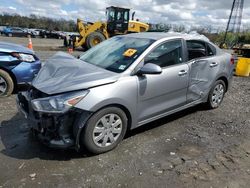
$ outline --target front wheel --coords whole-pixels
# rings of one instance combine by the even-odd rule
[[[8,73],[3,70],[0,69],[0,97],[7,96],[11,95],[14,89],[14,85],[13,81],[11,77]]]
[[[207,105],[210,109],[214,109],[219,107],[223,100],[225,94],[226,88],[224,81],[220,80],[217,80],[210,91],[207,103]]]
[[[86,149],[92,153],[97,154],[103,153],[109,151],[113,149],[121,142],[125,135],[127,128],[127,121],[128,123],[127,117],[123,110],[119,108],[115,107],[109,107],[101,110],[95,113],[88,121],[85,127],[81,136],[81,140]]]
[[[105,37],[101,32],[97,31],[95,32],[93,32],[87,36],[86,41],[86,45],[88,49],[89,49],[104,41],[106,39]]]

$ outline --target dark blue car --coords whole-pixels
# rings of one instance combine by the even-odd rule
[[[24,29],[16,27],[7,27],[3,29],[2,33],[7,36],[12,37],[28,37],[29,34],[31,37],[35,37],[35,35],[31,32],[30,32],[26,29]]]
[[[14,92],[18,90],[19,86],[25,85],[33,80],[33,79],[39,71],[41,67],[41,65],[40,61],[33,51],[25,47],[18,45],[10,43],[4,42],[0,42],[0,97],[3,96],[8,96],[10,95]]]

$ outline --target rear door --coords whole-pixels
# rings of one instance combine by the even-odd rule
[[[186,104],[186,98],[188,83],[188,66],[183,60],[183,43],[181,39],[176,39],[178,40],[166,41],[159,45],[144,58],[144,64],[149,63],[153,63],[159,65],[162,69],[162,73],[158,75],[150,75],[138,76],[138,112],[139,122],[146,120],[150,118],[179,107]]]
[[[221,66],[219,62],[220,58],[216,56],[216,50],[214,46],[207,42],[196,40],[190,40],[186,41],[187,46],[188,60],[188,65],[190,69],[190,73],[187,96],[187,102],[192,102],[202,98],[203,97],[207,95],[214,82],[214,80],[218,74]]]

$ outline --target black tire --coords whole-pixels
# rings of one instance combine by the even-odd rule
[[[102,42],[106,39],[104,35],[100,32],[96,31],[97,32],[94,32],[88,35],[86,41],[86,45],[88,49],[89,49],[98,44]]]
[[[223,100],[225,94],[226,88],[225,82],[222,80],[217,80],[214,84],[209,93],[208,100],[206,104],[206,106],[210,109],[214,109],[219,107]],[[220,101],[217,103],[213,102],[213,97],[215,89],[216,88],[219,86],[220,84],[223,88],[223,93],[222,93]]]
[[[108,107],[96,112],[88,121],[82,132],[81,137],[81,144],[90,152],[94,154],[98,154],[103,153],[109,151],[113,149],[121,142],[124,137],[127,130],[127,126],[128,122],[127,117],[123,110],[119,108],[115,107]],[[114,114],[118,116],[122,122],[121,127],[121,132],[120,134],[114,142],[115,143],[109,143],[112,145],[104,146],[102,147],[97,145],[94,140],[94,129],[96,125],[102,117],[107,116],[110,114]],[[107,140],[111,142],[110,138]],[[103,139],[104,141],[104,137],[103,135]]]
[[[0,78],[2,78],[5,82],[5,83],[3,83],[2,84],[2,88],[4,84],[5,85],[5,84],[6,83],[5,89],[6,87],[5,91],[1,92],[0,90],[0,97],[8,96],[11,95],[14,89],[14,84],[12,79],[10,75],[5,71],[0,69]],[[0,86],[1,88],[1,83],[0,82]]]

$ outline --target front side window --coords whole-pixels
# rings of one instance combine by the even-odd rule
[[[22,32],[22,30],[20,29],[15,29],[17,28],[11,30],[14,32]]]
[[[124,71],[146,50],[155,40],[150,39],[138,38],[118,36],[116,36],[101,43],[90,49],[80,57],[80,59],[86,62],[105,69],[118,73],[120,73]]]
[[[111,10],[107,11],[107,20],[110,21],[114,21],[115,19],[115,11],[114,10]]]
[[[174,41],[169,41],[162,44],[157,47],[145,57],[144,61],[145,65],[147,63],[151,63],[159,65],[161,67],[165,67],[182,63],[182,41],[180,40],[172,40]]]

